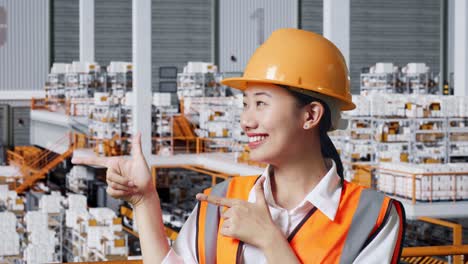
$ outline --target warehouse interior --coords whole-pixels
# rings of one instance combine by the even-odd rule
[[[161,201],[162,216],[169,243],[173,243],[197,202],[195,194],[233,177],[261,175],[267,165],[249,159],[248,137],[240,125],[243,102],[243,93],[220,83],[223,79],[242,75],[249,58],[273,31],[282,28],[298,28],[321,34],[339,47],[348,67],[355,109],[343,114],[348,126],[328,133],[341,156],[347,181],[375,189],[401,202],[406,212],[406,229],[400,263],[468,263],[468,2],[464,0],[375,0],[255,0],[249,1],[221,0],[0,0],[0,237],[0,263],[59,263],[78,262],[141,263],[142,256],[136,219],[132,205],[107,194],[106,167],[71,164],[72,158],[131,156],[132,136],[140,131],[143,151]]]

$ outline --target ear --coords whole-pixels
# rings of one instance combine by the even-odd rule
[[[324,113],[324,108],[322,104],[318,102],[311,102],[311,103],[305,106],[304,109],[305,109],[304,114],[303,127],[306,131],[310,129],[318,126],[322,117]]]

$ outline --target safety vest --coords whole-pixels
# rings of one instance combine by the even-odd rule
[[[400,217],[400,226],[398,238],[391,263],[398,263],[401,253],[402,243],[405,226],[404,210],[401,203],[373,190],[351,183],[344,181],[341,198],[335,219],[332,221],[314,206],[288,237],[289,243],[301,263],[352,263],[362,249],[366,247],[384,226],[390,213],[390,208],[394,206]],[[205,202],[198,203],[196,239],[196,250],[198,263],[205,264],[217,263],[228,264],[241,263],[243,242],[236,239],[221,235],[218,231],[224,220],[220,217],[221,207]],[[223,197],[241,199],[247,201],[250,191],[259,177],[236,177],[224,182],[204,191],[204,193]]]

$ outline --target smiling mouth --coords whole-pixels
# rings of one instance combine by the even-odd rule
[[[251,136],[249,137],[249,141],[248,145],[251,150],[252,150],[260,146],[264,143],[266,138],[268,138],[268,135],[260,135],[256,136]]]
[[[261,142],[267,138],[269,136],[251,136],[253,137],[249,137],[249,143],[256,143]]]

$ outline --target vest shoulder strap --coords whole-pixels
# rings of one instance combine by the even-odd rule
[[[390,201],[383,193],[368,189],[363,189],[360,193],[358,205],[355,211],[348,231],[343,249],[341,255],[340,263],[352,263],[364,247],[366,241],[373,231],[381,225],[384,218],[381,214],[385,215]]]
[[[216,258],[218,231],[220,222],[221,208],[215,205],[204,202],[198,202],[197,220],[196,241],[196,250],[198,263],[216,263]],[[238,176],[222,182],[204,191],[205,194],[221,197],[233,198],[247,200],[250,191],[260,176]]]

